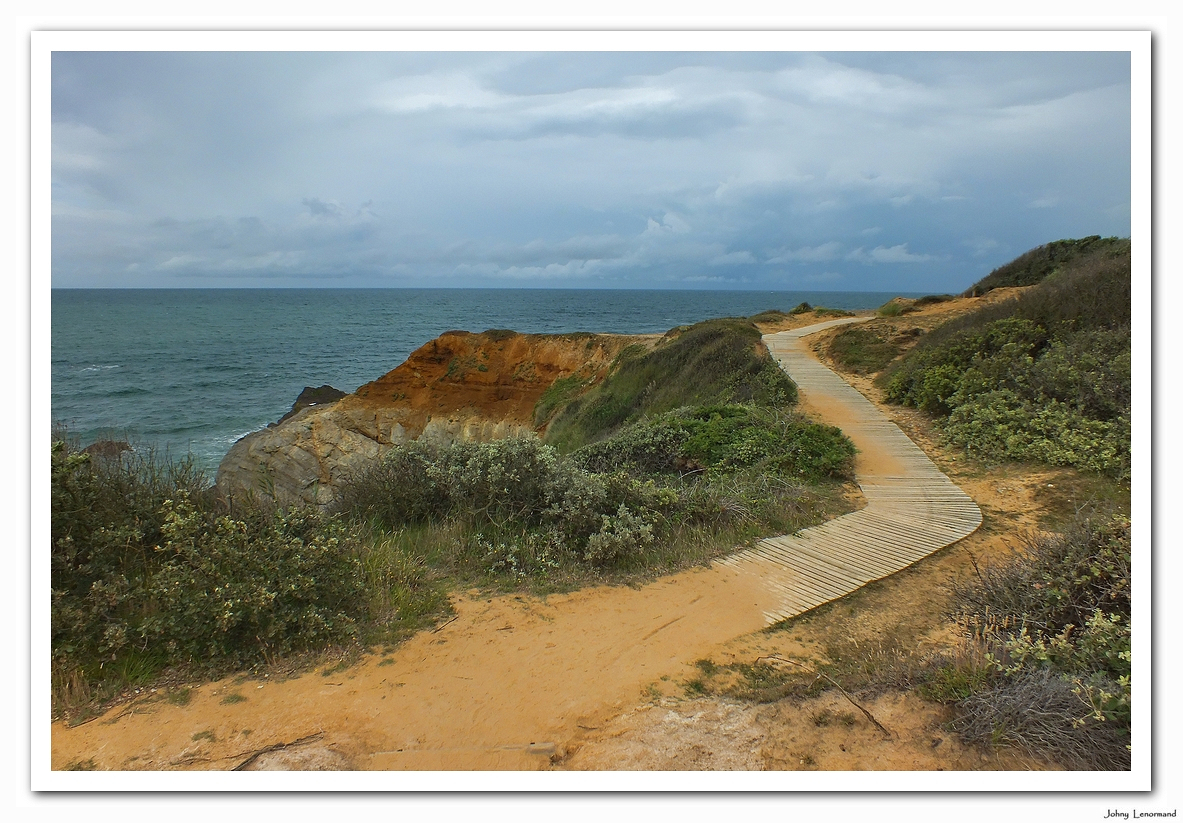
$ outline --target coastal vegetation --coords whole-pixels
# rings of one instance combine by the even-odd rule
[[[1015,554],[1004,563],[975,568],[975,576],[955,587],[955,619],[967,635],[961,650],[930,668],[920,687],[927,696],[956,706],[952,727],[967,741],[1013,745],[1073,768],[1099,770],[1130,768],[1131,601],[1131,560],[1130,521],[1126,515],[1103,509],[1084,510],[1060,533],[1027,536]]]
[[[1026,461],[1081,468],[1122,480],[1130,476],[1131,353],[1130,262],[1128,241],[1090,239],[1064,242],[1039,248],[1021,269],[1030,273],[1054,258],[1062,262],[1037,284],[1016,297],[947,322],[930,333],[879,377],[888,401],[921,409],[937,418],[947,442],[985,459]],[[984,290],[997,271],[978,284]]]
[[[161,461],[149,453],[88,454],[64,432],[56,432],[52,450],[52,634],[55,713],[77,719],[128,687],[144,686],[171,671],[206,676],[258,666],[329,648],[361,648],[392,643],[448,615],[448,592],[463,589],[557,591],[597,582],[634,582],[701,563],[766,534],[791,532],[832,517],[845,507],[840,484],[850,477],[854,448],[838,429],[805,421],[792,410],[796,388],[771,359],[756,328],[745,320],[718,320],[672,330],[657,346],[625,348],[600,384],[579,376],[543,394],[534,412],[546,435],[447,445],[414,441],[393,448],[341,485],[330,508],[279,507],[262,495],[222,499],[188,461]]]
[[[309,509],[282,511],[250,506],[228,513],[208,492],[206,479],[187,461],[161,461],[152,454],[97,457],[82,451],[62,432],[52,446],[51,559],[52,591],[51,622],[55,709],[67,711],[92,705],[127,687],[142,685],[156,678],[164,667],[200,662],[215,671],[247,665],[350,638],[365,617],[358,534],[342,522]]]

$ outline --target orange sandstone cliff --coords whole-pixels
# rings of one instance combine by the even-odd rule
[[[483,442],[544,429],[545,421],[535,424],[534,412],[540,398],[557,379],[575,377],[589,387],[603,378],[618,354],[629,344],[646,341],[633,336],[588,334],[530,335],[494,329],[480,334],[451,331],[417,349],[401,366],[336,401],[310,406],[272,426],[248,435],[234,444],[218,468],[216,483],[221,494],[231,499],[251,491],[285,505],[301,504],[326,505],[333,501],[337,484],[348,474],[381,457],[391,446],[420,438],[444,445],[459,441]]]

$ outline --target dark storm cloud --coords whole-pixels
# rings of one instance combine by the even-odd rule
[[[53,60],[53,266],[57,286],[282,285],[666,285],[952,291],[1034,245],[1065,236],[1130,233],[1130,58],[1121,53],[343,53],[56,53]]]

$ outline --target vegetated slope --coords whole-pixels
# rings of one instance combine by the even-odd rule
[[[948,441],[977,456],[1072,466],[1119,478],[1128,477],[1130,462],[1131,324],[1129,246],[1126,240],[1123,253],[1114,251],[1120,243],[1102,243],[1077,254],[1036,285],[1013,300],[1002,302],[946,323],[929,334],[879,378],[889,401],[916,407],[935,416]]]
[[[1130,255],[1130,239],[1113,237],[1105,238],[1096,235],[1078,239],[1067,239],[1055,241],[1031,250],[1012,261],[997,268],[965,291],[964,296],[979,296],[995,288],[1017,286],[1028,286],[1040,283],[1054,272],[1071,266],[1083,258],[1110,257],[1117,258]]]
[[[796,387],[773,360],[762,343],[760,331],[749,321],[729,318],[708,321],[671,330],[651,352],[639,346],[625,349],[603,382],[567,403],[553,418],[546,431],[545,441],[566,452],[607,436],[629,422],[682,407],[727,403],[746,403],[775,407],[789,406],[797,401]]]

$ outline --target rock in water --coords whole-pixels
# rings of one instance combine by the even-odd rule
[[[346,396],[346,393],[327,384],[316,388],[305,386],[290,410],[280,418],[276,425],[281,424],[293,417],[299,412],[308,407],[333,403]]]
[[[132,451],[131,445],[126,441],[108,440],[97,440],[81,450],[93,458],[108,460],[118,460],[122,453]]]

